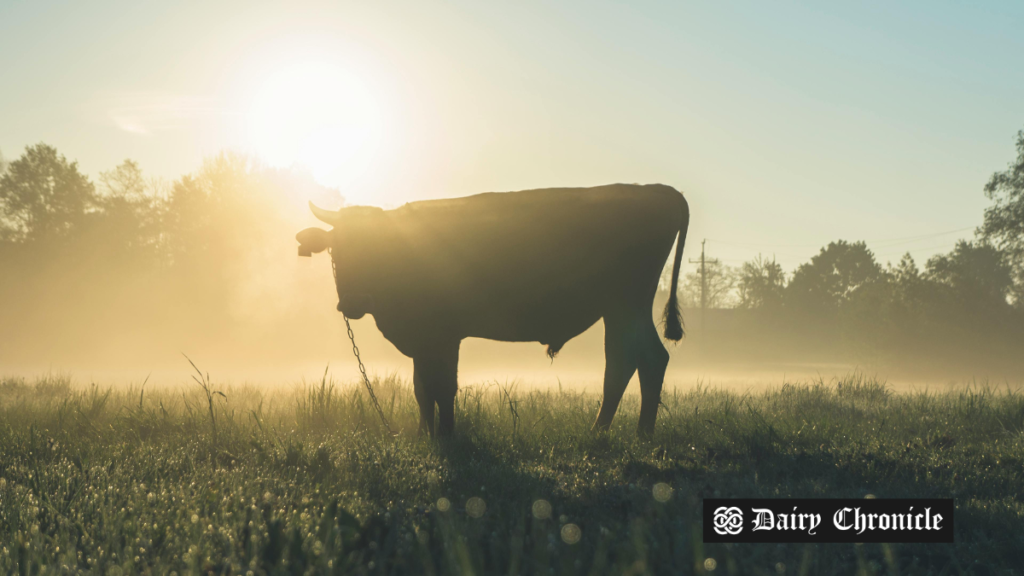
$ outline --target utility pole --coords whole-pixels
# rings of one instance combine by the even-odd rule
[[[707,284],[706,263],[718,263],[717,259],[706,260],[705,255],[705,248],[706,238],[702,242],[702,249],[700,259],[696,260],[690,259],[689,263],[700,263],[700,276],[701,280],[700,289],[701,327],[702,339],[706,339],[707,330],[706,325],[707,293]]]

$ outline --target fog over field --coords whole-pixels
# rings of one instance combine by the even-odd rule
[[[78,382],[175,384],[189,381],[188,357],[222,381],[278,386],[321,376],[326,366],[340,380],[355,379],[357,372],[334,287],[329,255],[296,256],[295,232],[314,223],[305,199],[334,208],[348,204],[339,191],[317,184],[307,172],[270,168],[251,157],[226,152],[207,159],[197,171],[170,182],[151,179],[131,160],[91,178],[55,148],[40,144],[6,163],[0,185],[5,197],[0,244],[0,322],[5,328],[0,349],[0,372],[31,377],[47,372],[68,373]],[[811,259],[786,270],[776,260],[758,256],[734,266],[709,258],[701,274],[699,243],[690,238],[683,256],[698,263],[684,270],[679,291],[687,335],[680,343],[669,343],[668,385],[686,388],[700,383],[742,388],[763,384],[828,379],[855,371],[872,374],[900,387],[943,386],[980,382],[1020,385],[1024,363],[1018,352],[1024,340],[1019,256],[1011,233],[1000,229],[998,196],[975,240],[959,241],[950,252],[917,264],[909,253],[896,263],[878,261],[868,243],[838,240],[822,247]],[[604,367],[604,325],[600,321],[550,359],[540,344],[467,339],[461,348],[460,380],[463,384],[510,381],[525,386],[565,386],[599,389]],[[411,362],[380,334],[371,314],[351,323],[369,371],[411,379]],[[651,313],[659,326],[668,288],[670,257]],[[416,290],[416,278],[408,278],[408,291]],[[1015,169],[993,174],[992,183]],[[1024,163],[1024,138],[1017,162]]]

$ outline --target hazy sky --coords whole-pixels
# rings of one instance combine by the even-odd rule
[[[300,162],[355,203],[395,206],[411,200],[498,190],[621,182],[664,182],[686,192],[693,214],[686,256],[698,257],[700,238],[709,237],[709,253],[734,265],[759,253],[775,254],[789,271],[831,239],[867,239],[884,262],[910,249],[920,261],[971,231],[887,243],[880,240],[932,234],[976,226],[987,203],[981,191],[986,179],[1013,159],[1015,132],[1024,127],[1024,2],[804,2],[506,2],[162,2],[1,0],[0,13],[0,150],[9,161],[30,144],[47,141],[94,175],[130,157],[149,173],[171,179],[196,169],[202,157],[227,148],[257,153],[273,164]]]

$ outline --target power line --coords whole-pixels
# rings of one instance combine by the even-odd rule
[[[763,244],[747,243],[726,241],[711,239],[706,240],[714,243],[721,244],[744,247],[761,248],[786,247],[800,248],[805,247],[820,247],[821,245],[817,243],[813,244]]]
[[[748,259],[738,258],[719,258],[721,259],[716,259],[723,262],[732,263],[745,263],[749,261]]]
[[[882,259],[897,255],[901,256],[906,253],[917,253],[940,249],[950,248],[956,245],[961,240],[956,240],[951,242],[949,241],[940,244],[928,246],[900,249],[892,251],[874,254],[877,259]],[[714,260],[731,264],[742,264],[750,261],[750,259],[738,258],[717,258]],[[690,260],[691,263],[700,263],[700,260]]]
[[[880,242],[884,244],[880,247],[885,247],[897,245],[905,243],[909,243],[921,240],[974,229],[977,227],[968,227],[954,230],[923,235],[906,237],[902,238],[897,238],[889,240],[880,240],[868,241],[869,242],[878,243]]]
[[[875,255],[879,258],[890,256],[898,254],[901,255],[908,252],[919,252],[944,248],[948,248],[953,246],[961,240],[957,240],[952,243],[948,242],[938,245],[901,250]]]
[[[972,226],[939,232],[917,235],[882,239],[864,240],[867,243],[883,243],[883,247],[894,246],[903,243],[909,243],[923,239],[946,235],[975,229],[977,226]],[[804,244],[765,244],[738,242],[710,239],[705,240],[715,243],[742,247],[761,248],[797,248],[822,247],[822,243]]]

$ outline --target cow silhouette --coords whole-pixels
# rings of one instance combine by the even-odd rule
[[[452,434],[460,342],[467,337],[544,343],[552,359],[564,344],[603,318],[605,325],[605,365],[603,399],[594,429],[608,429],[630,378],[638,370],[642,395],[638,434],[652,434],[669,356],[657,333],[651,309],[664,265],[678,235],[665,318],[665,338],[676,341],[684,336],[676,293],[681,259],[689,218],[688,205],[682,194],[669,186],[617,184],[590,188],[564,188],[481,194],[460,198],[414,202],[392,210],[355,206],[331,212],[309,204],[315,216],[334,229],[307,228],[297,234],[300,256],[330,250],[335,273],[339,310],[353,320],[371,314],[383,336],[414,361],[414,392],[420,408],[420,431],[434,435],[435,405],[438,412],[437,435]]]

